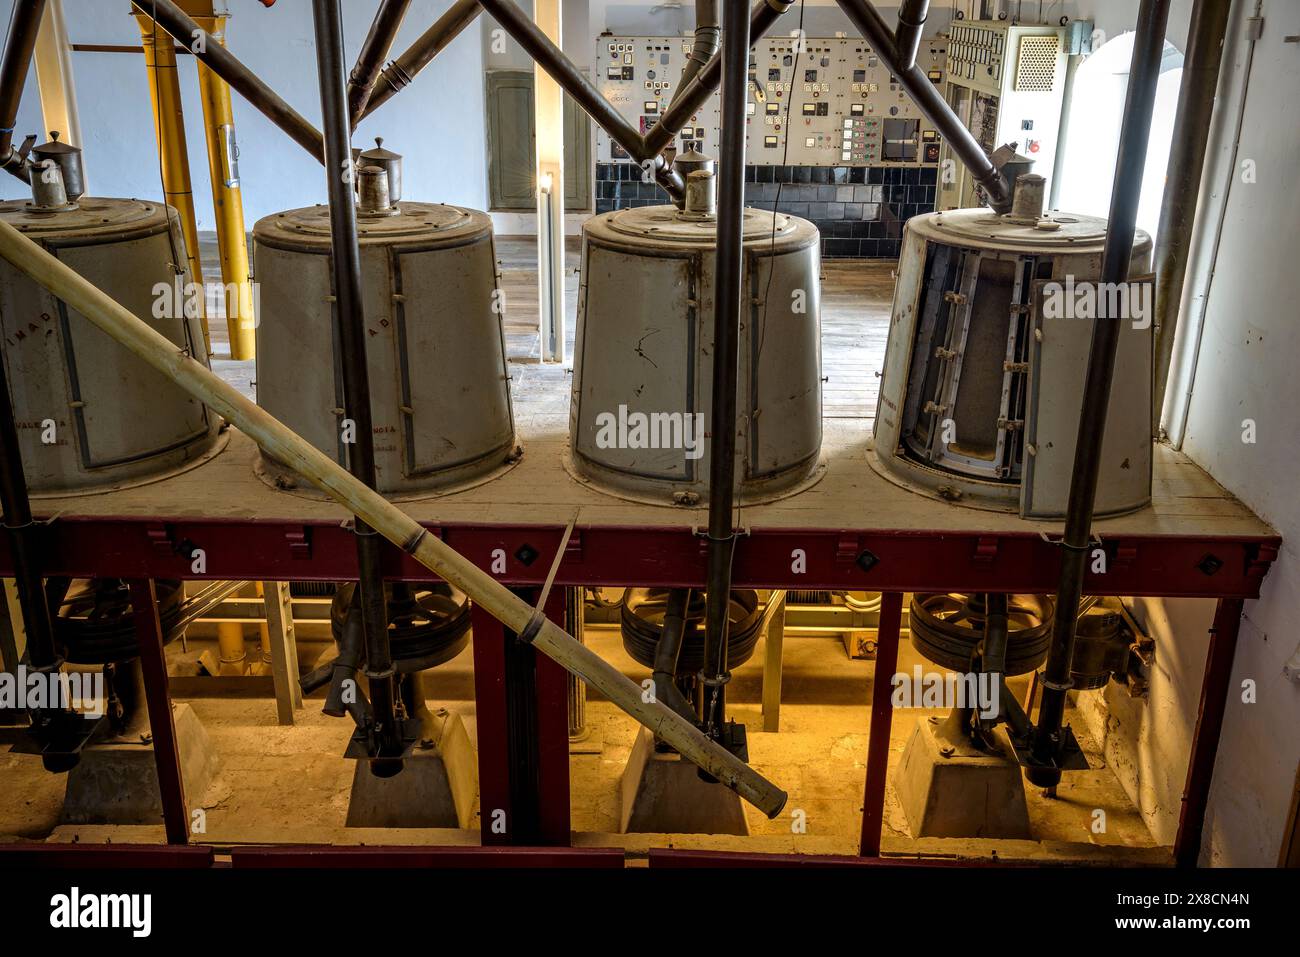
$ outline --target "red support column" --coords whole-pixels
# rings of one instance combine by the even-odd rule
[[[534,652],[536,664],[537,716],[539,758],[539,838],[536,843],[549,846],[567,846],[571,843],[568,716],[568,672],[547,656]],[[550,620],[566,624],[566,601],[563,587],[554,587],[550,593],[544,611]]]
[[[1200,856],[1203,827],[1232,676],[1232,668],[1244,602],[1240,599],[1219,599],[1212,627],[1197,721],[1193,737],[1179,823],[1174,845],[1175,862],[1181,867],[1196,867]]]
[[[522,643],[493,617],[475,606],[472,611],[479,774],[481,840],[484,845],[508,844],[566,846],[570,841],[570,810],[567,719],[567,671]],[[553,621],[564,621],[564,590],[554,589],[544,610]],[[537,598],[535,589],[524,594]]]
[[[889,748],[893,714],[892,701],[892,678],[897,669],[903,592],[884,592],[880,610],[865,781],[860,856],[878,857],[880,852],[884,799],[889,760]]]
[[[132,579],[129,584],[134,623],[138,640],[146,701],[152,735],[166,836],[169,844],[186,844],[188,839],[188,816],[174,722],[169,694],[163,632],[157,609],[156,591],[153,579]]]
[[[510,761],[505,684],[505,654],[507,637],[503,624],[475,604],[471,608],[474,672],[476,728],[479,778],[481,843],[485,845],[511,843],[509,826],[513,819],[510,791]]]

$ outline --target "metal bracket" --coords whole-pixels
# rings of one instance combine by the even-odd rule
[[[284,536],[287,542],[291,559],[298,560],[308,560],[312,558],[311,535],[310,527],[306,526],[285,529]]]
[[[1257,581],[1262,580],[1267,573],[1271,565],[1279,556],[1279,547],[1271,544],[1260,544],[1249,550],[1245,572],[1247,578]]]
[[[156,551],[169,555],[176,551],[176,545],[171,526],[165,525],[152,525],[146,528],[146,535],[150,543]]]
[[[1080,771],[1089,769],[1088,761],[1070,727],[1066,725],[1061,728],[1058,754],[1060,759],[1046,763],[1037,760],[1032,753],[1032,733],[1022,738],[1008,731],[1008,736],[1016,755],[1019,766],[1026,768],[1054,768],[1061,771]]]
[[[985,566],[991,565],[998,555],[1000,543],[998,538],[990,536],[982,536],[977,540],[972,557],[972,563],[976,565]]]

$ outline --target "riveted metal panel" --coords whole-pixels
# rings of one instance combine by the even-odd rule
[[[0,264],[0,328],[5,340],[5,358],[29,486],[34,494],[61,494],[150,480],[198,462],[217,447],[216,421],[202,404],[117,343],[82,316],[5,262]],[[78,208],[54,213],[35,213],[23,202],[0,203],[0,215],[175,344],[207,364],[197,310],[203,292],[188,287],[188,272],[177,273],[173,263],[186,264],[184,245],[174,212],[159,204],[135,200],[84,198]]]
[[[572,466],[578,477],[626,497],[691,503],[703,500],[708,488],[708,445],[699,442],[687,450],[680,441],[649,447],[634,440],[635,416],[695,415],[697,432],[710,429],[716,222],[680,214],[671,205],[632,209],[599,216],[586,223],[571,418]],[[745,212],[744,304],[739,341],[737,472],[741,497],[749,502],[790,492],[817,477],[821,432],[820,313],[818,234],[811,222],[752,209]],[[650,424],[651,444],[669,433]],[[601,434],[602,422],[619,430]]]
[[[358,227],[377,480],[381,492],[406,495],[445,491],[486,479],[514,459],[515,444],[490,222],[485,213],[445,205],[403,202],[393,215],[360,215]],[[254,229],[254,255],[265,317],[258,336],[258,402],[320,449],[346,465],[338,320],[330,290],[332,279],[328,209],[315,207],[266,216]],[[275,462],[262,465],[263,476],[282,488],[305,486]]]

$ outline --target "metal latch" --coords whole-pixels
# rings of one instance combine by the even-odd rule
[[[224,124],[218,127],[218,133],[224,164],[224,186],[231,189],[240,187],[239,165],[238,167],[239,150],[236,140],[235,127],[231,124]]]

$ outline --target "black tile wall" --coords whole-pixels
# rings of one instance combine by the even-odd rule
[[[932,167],[919,168],[747,166],[745,196],[747,205],[811,219],[821,232],[823,258],[899,258],[903,223],[910,217],[934,210],[937,170]],[[655,183],[642,183],[640,168],[630,163],[603,163],[596,166],[596,212],[669,203],[668,195]]]

